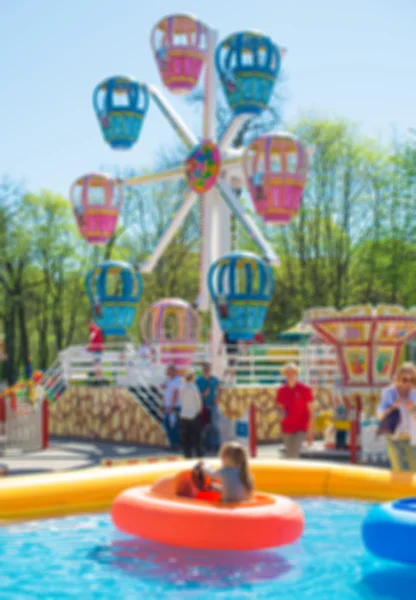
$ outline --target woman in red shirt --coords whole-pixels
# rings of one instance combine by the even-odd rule
[[[313,400],[313,394],[311,388],[297,380],[299,369],[297,365],[293,363],[286,364],[280,372],[286,377],[286,383],[279,388],[277,392],[276,403],[281,413],[283,413],[282,426],[282,430],[286,451],[286,457],[290,459],[295,459],[299,458],[301,448],[307,432],[309,432],[309,440],[312,440],[312,409],[311,404]]]

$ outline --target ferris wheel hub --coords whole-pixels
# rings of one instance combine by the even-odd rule
[[[221,155],[218,146],[210,140],[203,140],[193,148],[185,162],[185,173],[187,182],[190,188],[197,193],[202,194],[208,192],[215,184],[220,174],[221,166]]]

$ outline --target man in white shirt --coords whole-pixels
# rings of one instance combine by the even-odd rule
[[[166,372],[167,378],[166,382],[162,386],[164,393],[164,406],[165,412],[164,423],[169,442],[172,449],[176,450],[179,446],[180,431],[179,424],[179,418],[180,408],[179,395],[182,383],[175,366],[173,365],[168,367]]]

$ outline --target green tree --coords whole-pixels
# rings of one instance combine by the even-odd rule
[[[411,155],[408,146],[396,149],[382,148],[370,140],[362,139],[353,125],[343,122],[312,120],[303,121],[294,128],[306,144],[314,148],[312,163],[301,209],[289,226],[276,230],[273,236],[282,265],[276,270],[276,289],[267,322],[267,331],[284,328],[300,319],[304,310],[312,306],[334,306],[338,308],[358,302],[401,302],[408,306],[414,297],[415,283],[408,275],[414,256],[414,197],[410,192]]]
[[[79,299],[84,295],[83,282],[83,272],[89,262],[90,253],[80,241],[71,210],[66,199],[43,190],[39,195],[30,194],[24,197],[29,209],[29,217],[33,225],[31,232],[32,257],[37,271],[41,276],[41,281],[31,297],[30,305],[33,301],[34,308],[31,312],[37,334],[38,347],[37,352],[39,367],[45,369],[51,362],[50,350],[55,354],[71,343],[75,332],[76,318],[83,306]],[[54,340],[51,344],[50,332]]]

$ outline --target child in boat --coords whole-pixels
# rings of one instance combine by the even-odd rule
[[[254,484],[253,479],[249,470],[248,457],[246,450],[240,443],[234,442],[229,442],[222,445],[219,454],[223,466],[217,471],[210,471],[202,462],[198,463],[194,469],[195,478],[203,482],[206,476],[219,483],[219,487],[213,484],[211,489],[216,489],[221,492],[221,501],[229,503],[242,502],[246,501],[250,499],[254,490]]]

